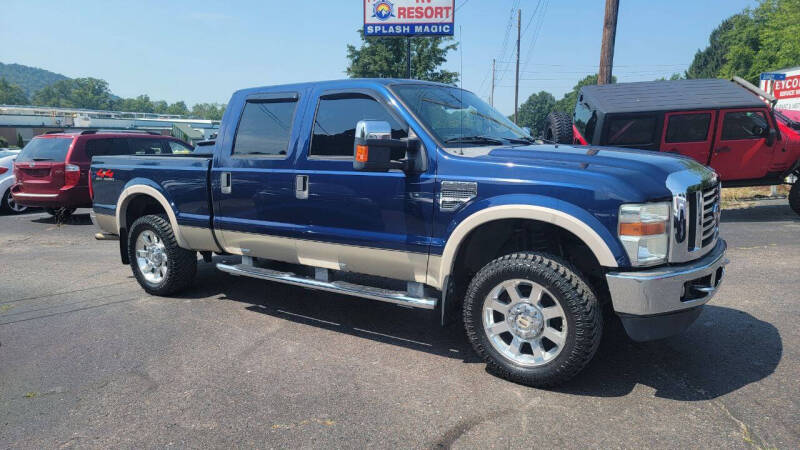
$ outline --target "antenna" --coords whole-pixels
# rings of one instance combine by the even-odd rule
[[[459,25],[460,44],[459,48],[460,52],[460,72],[459,76],[460,86],[460,106],[462,110],[460,117],[460,132],[462,139],[464,135],[463,128],[463,107],[464,109],[463,100],[463,29],[462,25]],[[461,156],[463,153],[463,144],[459,148]]]

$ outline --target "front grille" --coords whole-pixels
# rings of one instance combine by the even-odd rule
[[[706,249],[716,242],[719,228],[720,184],[688,194],[690,207],[689,216],[688,243],[690,252],[696,252]]]

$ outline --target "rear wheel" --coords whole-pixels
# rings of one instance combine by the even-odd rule
[[[197,257],[196,252],[179,247],[168,219],[163,215],[147,215],[138,219],[132,224],[128,242],[128,252],[131,267],[137,280],[144,290],[153,295],[166,296],[176,293],[191,285],[195,276],[197,265]]]
[[[0,205],[0,210],[10,213],[14,214],[18,214],[24,212],[28,209],[27,206],[17,204],[13,197],[10,188],[3,193],[2,201],[2,205]]]
[[[510,380],[532,386],[549,386],[565,382],[579,372],[592,358],[598,346],[602,333],[601,312],[595,295],[576,270],[567,263],[552,256],[535,253],[515,253],[496,259],[482,268],[470,283],[464,303],[464,321],[467,334],[476,352],[485,360],[490,371]]]
[[[794,212],[800,215],[800,178],[793,183],[788,196],[789,204]]]
[[[561,144],[573,144],[573,137],[572,120],[570,115],[563,112],[554,111],[548,114],[545,121],[544,139]]]

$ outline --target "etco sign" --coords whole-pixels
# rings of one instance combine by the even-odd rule
[[[454,0],[364,0],[364,36],[389,36],[454,35]]]

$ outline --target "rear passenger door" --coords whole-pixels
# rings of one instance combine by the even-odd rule
[[[676,153],[690,157],[705,165],[709,164],[713,137],[713,123],[715,125],[716,111],[694,111],[692,112],[675,112],[666,114],[665,118],[661,143],[661,151],[672,153]]]
[[[226,250],[233,253],[293,262],[296,256],[293,240],[303,234],[304,230],[298,223],[302,222],[305,212],[295,196],[295,178],[296,172],[293,159],[297,138],[294,128],[295,116],[301,113],[301,98],[297,92],[253,93],[247,96],[230,143],[226,142],[218,149],[211,175],[215,205],[215,224],[221,243]]]
[[[766,146],[766,139],[769,133],[770,125],[766,109],[750,109],[726,110],[720,112],[718,123],[718,130],[710,164],[720,175],[723,181],[730,180],[757,179],[765,176],[773,158],[775,146]]]

